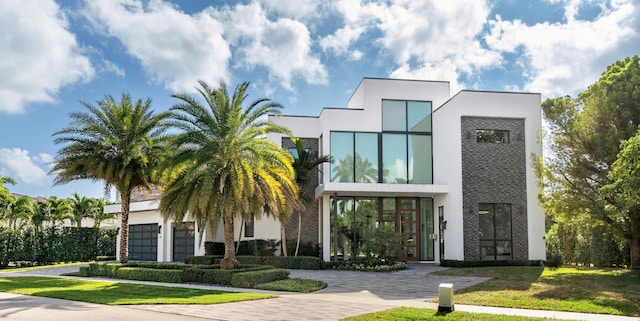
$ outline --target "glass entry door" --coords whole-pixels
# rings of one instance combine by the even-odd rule
[[[398,198],[397,207],[399,232],[401,233],[402,237],[400,256],[399,259],[409,261],[418,261],[420,258],[420,229],[418,199],[416,198]]]

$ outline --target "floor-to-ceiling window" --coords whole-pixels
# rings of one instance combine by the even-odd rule
[[[480,252],[480,260],[510,260],[512,256],[511,204],[497,203],[481,203],[479,206]]]
[[[352,132],[331,132],[331,155],[335,161],[331,165],[331,182],[338,182],[373,183],[378,183],[379,170],[378,161],[378,133]]]
[[[382,100],[382,182],[396,184],[433,184],[432,153],[432,143],[431,102],[388,100]]]
[[[434,260],[434,233],[433,200],[429,198],[376,198],[346,197],[332,196],[330,204],[331,208],[330,223],[330,252],[332,260],[355,260],[366,257],[363,245],[371,230],[382,224],[393,226],[402,236],[400,258],[406,260],[425,260],[430,261]]]

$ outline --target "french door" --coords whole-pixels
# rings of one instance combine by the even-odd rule
[[[415,198],[398,198],[397,201],[397,222],[398,230],[402,236],[401,247],[399,258],[401,260],[412,261],[416,261],[420,260],[420,222],[419,199]]]

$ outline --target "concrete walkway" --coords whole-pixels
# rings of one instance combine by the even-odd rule
[[[389,273],[375,273],[321,270],[322,271],[291,270],[291,277],[321,280],[329,284],[326,289],[309,294],[275,292],[202,285],[171,284],[121,280],[116,281],[194,288],[249,292],[274,293],[280,296],[275,299],[251,301],[214,305],[160,305],[106,306],[61,300],[10,295],[10,300],[17,300],[21,297],[29,298],[43,302],[38,307],[54,314],[69,310],[92,311],[99,313],[105,309],[116,311],[112,318],[104,319],[133,320],[152,319],[156,321],[165,320],[159,314],[182,320],[260,320],[264,321],[277,320],[339,320],[346,317],[384,310],[400,306],[437,309],[437,304],[425,302],[425,299],[437,296],[437,288],[440,283],[453,283],[455,289],[461,289],[486,280],[486,278],[437,276],[428,274],[444,268],[437,266],[422,264],[411,264],[408,270]],[[475,306],[455,305],[458,311],[527,316],[552,319],[585,320],[640,321],[640,318],[624,317],[604,315]],[[34,270],[22,272],[0,273],[0,277],[7,276],[36,275],[57,277],[62,273],[77,271],[78,266]],[[13,305],[7,302],[4,294],[0,298],[0,312]],[[46,308],[64,305],[64,310]],[[18,319],[31,320],[24,315],[20,314]],[[83,320],[82,318],[70,319],[68,315],[64,320]],[[29,313],[25,308],[20,313]],[[45,303],[53,300],[57,303]]]

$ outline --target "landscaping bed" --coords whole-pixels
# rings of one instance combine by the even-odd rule
[[[320,258],[308,256],[260,256],[250,255],[244,256],[240,255],[235,258],[243,265],[268,265],[276,268],[295,269],[318,270],[322,268],[322,262]],[[185,258],[185,264],[210,265],[219,264],[223,257],[222,255],[207,255],[203,256],[194,256]]]

